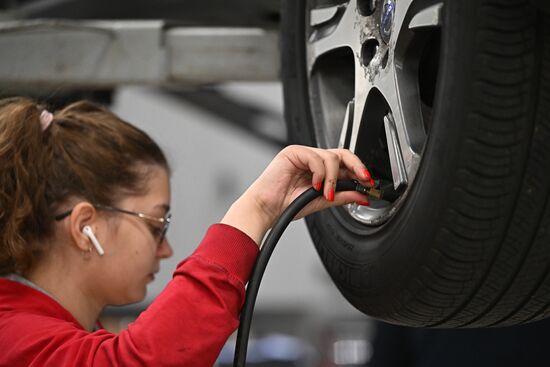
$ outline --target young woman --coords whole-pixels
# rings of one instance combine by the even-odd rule
[[[160,148],[146,134],[104,109],[88,102],[78,102],[52,114],[43,107],[23,98],[0,99],[0,352],[0,366],[211,366],[226,340],[238,325],[238,314],[244,300],[244,287],[258,252],[258,246],[266,232],[291,201],[312,185],[325,194],[305,208],[300,217],[327,207],[353,202],[368,204],[366,198],[357,192],[334,193],[336,179],[354,178],[371,187],[373,182],[366,168],[356,156],[345,150],[324,150],[300,146],[290,146],[282,150],[261,175],[231,207],[219,224],[212,225],[193,254],[179,264],[167,287],[127,330],[114,334],[102,329],[96,320],[105,305],[121,305],[140,301],[145,297],[146,287],[159,269],[159,261],[172,255],[172,249],[165,236],[170,220],[169,166]]]

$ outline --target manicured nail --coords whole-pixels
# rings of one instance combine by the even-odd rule
[[[369,181],[369,185],[372,187],[374,187],[376,185],[375,181],[371,178]]]
[[[363,171],[363,173],[366,178],[366,180],[371,180],[372,178],[372,177],[368,169],[366,167]]]
[[[331,202],[334,201],[334,190],[335,189],[331,188],[328,193],[327,196],[327,200]]]
[[[313,185],[313,186],[316,191],[320,191],[322,186],[322,182],[318,182]]]
[[[371,204],[367,201],[357,201],[355,202],[357,205],[364,206],[368,206]]]

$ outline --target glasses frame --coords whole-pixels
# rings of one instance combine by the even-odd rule
[[[171,213],[167,213],[164,217],[157,217],[145,214],[140,212],[136,212],[111,206],[104,205],[100,204],[93,204],[94,207],[101,210],[104,210],[126,214],[138,217],[142,219],[159,223],[163,224],[161,235],[158,243],[161,244],[164,240],[168,229],[171,222]],[[54,217],[55,221],[60,221],[66,218],[72,213],[73,209],[69,210],[59,214]]]

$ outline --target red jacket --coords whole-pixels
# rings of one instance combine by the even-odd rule
[[[0,278],[0,366],[50,366],[54,367],[67,366],[212,366],[227,338],[237,328],[239,311],[244,301],[245,286],[259,249],[252,239],[233,227],[217,224],[210,227],[204,239],[192,255],[178,265],[173,278],[162,293],[151,304],[127,329],[117,334],[102,330],[90,333],[79,324],[70,313],[54,300],[41,292],[20,283]]]

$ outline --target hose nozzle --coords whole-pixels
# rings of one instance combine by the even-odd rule
[[[383,196],[383,191],[375,188],[374,187],[370,188],[364,186],[356,182],[355,192],[356,191],[357,191],[363,194],[376,199],[381,199]]]

